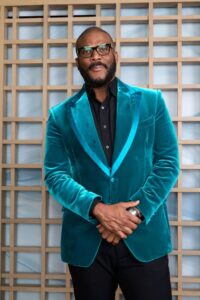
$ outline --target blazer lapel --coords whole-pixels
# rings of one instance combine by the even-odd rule
[[[78,99],[75,96],[75,99],[68,102],[67,105],[68,117],[72,128],[77,138],[85,151],[103,172],[108,176],[113,176],[120,166],[131,146],[137,130],[140,113],[140,108],[141,92],[140,92],[118,80],[116,123],[116,132],[115,137],[112,168],[109,167],[101,142],[98,135],[86,91],[84,87],[81,92],[77,95]]]
[[[110,171],[105,154],[103,150],[101,142],[98,135],[90,106],[86,91],[84,87],[83,88],[82,93],[79,99],[71,102],[68,106],[68,115],[71,126],[77,138],[81,144],[83,148],[90,157],[107,176],[110,176]]]
[[[114,148],[112,169],[111,172],[111,177],[117,171],[123,161],[133,142],[137,129],[139,121],[141,102],[141,92],[129,86],[118,80],[117,106],[116,119],[116,130]]]

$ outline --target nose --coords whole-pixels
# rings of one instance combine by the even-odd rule
[[[98,53],[96,49],[94,49],[91,57],[92,60],[96,60],[101,59],[101,57]]]

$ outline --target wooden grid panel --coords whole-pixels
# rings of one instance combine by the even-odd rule
[[[49,96],[51,92],[66,92],[69,97],[82,86],[75,84],[73,74],[75,65],[73,50],[76,39],[74,35],[74,28],[78,25],[86,25],[109,26],[106,28],[114,28],[116,47],[119,54],[123,45],[142,45],[148,47],[148,55],[144,57],[120,57],[117,73],[119,76],[124,66],[148,66],[148,82],[138,85],[151,88],[160,88],[164,91],[168,92],[172,91],[177,93],[177,114],[172,118],[177,128],[177,133],[179,142],[180,156],[182,158],[184,146],[200,145],[200,139],[183,139],[184,124],[200,124],[200,116],[183,116],[183,91],[200,91],[200,80],[194,83],[182,83],[183,66],[200,64],[200,56],[192,57],[182,57],[183,45],[200,45],[200,36],[183,36],[183,24],[200,24],[199,1],[133,1],[105,1],[94,1],[90,2],[82,1],[77,6],[71,1],[39,1],[35,0],[27,7],[27,1],[6,2],[1,4],[0,34],[1,42],[0,47],[1,67],[0,77],[1,99],[0,120],[1,128],[0,135],[2,142],[0,149],[1,178],[0,233],[1,246],[0,251],[1,262],[0,267],[0,287],[1,299],[15,300],[17,292],[38,293],[42,300],[49,299],[48,293],[66,293],[66,300],[72,299],[73,291],[69,274],[66,268],[62,273],[54,273],[48,272],[50,255],[59,254],[60,248],[48,245],[48,226],[60,225],[60,218],[49,218],[48,212],[49,204],[48,192],[43,184],[21,186],[16,183],[21,169],[42,171],[42,160],[38,163],[16,163],[18,146],[36,145],[41,147],[43,154],[44,150],[45,127],[49,105]],[[183,259],[189,257],[200,257],[200,248],[193,250],[182,250],[184,228],[200,228],[200,220],[183,221],[182,211],[184,207],[183,198],[191,193],[199,195],[200,191],[200,185],[193,187],[184,187],[183,182],[184,172],[191,171],[198,172],[200,168],[199,163],[183,165],[181,158],[181,172],[176,186],[172,191],[177,197],[177,219],[169,221],[177,233],[177,245],[170,256],[177,264],[177,273],[171,277],[174,299],[178,300],[187,299],[200,299],[200,288],[195,288],[195,284],[200,286],[200,276],[183,276]],[[22,218],[17,216],[17,195],[21,192],[41,192],[41,215],[37,218]],[[42,115],[35,117],[21,117],[18,113],[18,93],[23,92],[34,92],[42,92]],[[17,229],[20,224],[41,226],[41,245],[35,246],[17,246]],[[25,273],[16,271],[17,256],[22,253],[39,254],[41,262],[41,272],[34,272]],[[20,67],[39,67],[42,71],[42,83],[35,85],[20,85],[18,76]],[[155,83],[155,66],[163,66],[163,65],[175,67],[177,71],[177,82],[165,84],[161,83]],[[148,32],[146,36],[140,37],[122,37],[120,33],[122,24],[128,26],[132,24],[144,24],[148,26]],[[19,39],[19,26],[41,26],[43,33],[40,38],[32,39]],[[35,47],[41,47],[43,52],[42,58],[21,60],[18,54],[20,46]],[[38,126],[42,128],[40,138],[33,138],[20,139],[18,135],[19,127],[22,123],[28,126]],[[51,68],[67,66],[66,79],[63,84],[52,85],[50,76]],[[177,55],[170,57],[155,57],[153,48],[157,45],[175,45],[177,49]],[[177,27],[177,35],[161,37],[154,35],[156,24],[173,26]],[[49,58],[50,47],[66,47],[67,54],[66,58]],[[54,26],[67,26],[66,36],[51,38],[50,29]],[[122,15],[122,9],[125,8],[130,11],[136,7],[144,9],[148,13],[141,15]],[[157,7],[175,9],[176,13],[164,15],[156,15],[155,11]],[[183,14],[183,8],[196,6],[197,13],[190,15]],[[8,93],[12,97],[10,113],[6,113],[7,109],[6,104]],[[33,10],[33,15],[28,17],[20,17],[21,11]],[[7,194],[9,198],[9,214],[5,215]],[[10,162],[5,160],[7,146],[10,152]],[[102,8],[115,12],[107,15],[102,14]],[[62,281],[67,285],[51,284],[52,280]],[[5,261],[9,256],[9,269],[5,270]],[[6,242],[5,231],[9,231],[9,243]],[[116,296],[117,300],[122,299],[118,289]],[[81,15],[81,11],[86,10],[88,15]],[[20,284],[20,280],[26,279],[27,283]],[[194,285],[193,289],[187,288],[187,284]],[[10,176],[9,185],[4,178]],[[35,280],[35,284],[29,284],[28,280]],[[52,11],[57,11],[59,15],[52,15]],[[11,79],[8,83],[8,73],[11,74]],[[66,12],[62,17],[59,12]],[[11,56],[6,56],[10,50]],[[41,179],[45,175],[41,172]],[[40,14],[36,17],[38,10]]]

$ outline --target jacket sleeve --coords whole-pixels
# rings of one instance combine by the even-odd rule
[[[64,207],[78,215],[86,220],[91,223],[96,224],[97,222],[90,214],[90,208],[95,198],[101,199],[101,196],[85,189],[83,186],[73,179],[73,172],[66,147],[61,133],[56,123],[53,111],[50,111],[49,118],[47,124],[45,149],[44,162],[45,183],[51,195]]]
[[[144,224],[147,225],[150,221],[152,217],[167,198],[169,194],[177,179],[179,172],[179,159],[177,139],[173,124],[171,120],[163,98],[160,89],[157,92],[157,104],[155,120],[155,135],[153,149],[153,167],[151,172],[147,178],[144,184],[129,200],[134,200],[139,199],[140,203],[137,207],[141,212],[144,217]]]

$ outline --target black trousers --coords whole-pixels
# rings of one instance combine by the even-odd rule
[[[167,255],[147,263],[139,262],[130,252],[122,240],[117,246],[113,246],[104,240],[103,240],[98,253],[95,259],[91,266],[86,268],[69,265],[69,269],[72,277],[76,300],[115,300],[115,293],[118,283],[126,300],[172,300],[171,292],[170,279],[168,263],[168,257]]]

